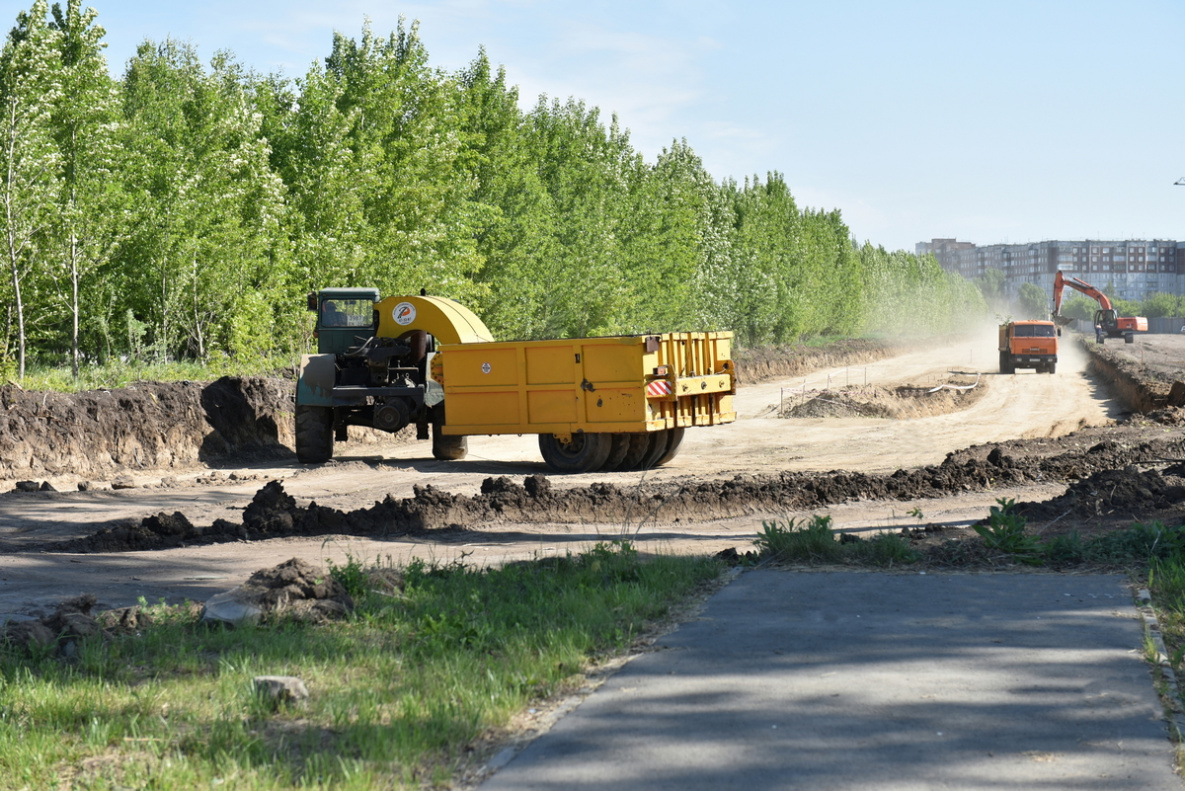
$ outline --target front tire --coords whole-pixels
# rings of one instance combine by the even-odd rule
[[[452,461],[464,459],[467,455],[467,436],[461,435],[444,435],[441,431],[441,424],[435,421],[432,425],[432,451],[434,459]]]
[[[323,463],[332,458],[334,446],[333,424],[334,420],[333,409],[329,407],[303,405],[297,404],[295,410],[295,441],[297,458],[301,463],[310,464]]]

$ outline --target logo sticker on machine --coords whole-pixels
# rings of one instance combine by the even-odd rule
[[[482,363],[481,369],[484,374],[488,374],[491,372],[492,368],[491,364],[488,362]]]
[[[408,325],[414,321],[416,316],[416,309],[411,303],[405,302],[401,302],[395,306],[392,316],[395,322],[402,326]]]

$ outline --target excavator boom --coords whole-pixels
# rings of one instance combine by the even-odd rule
[[[1054,316],[1060,317],[1060,310],[1064,287],[1068,286],[1096,300],[1102,310],[1112,310],[1112,305],[1108,297],[1101,291],[1095,287],[1075,277],[1065,277],[1059,269],[1055,276],[1053,292],[1054,300]]]

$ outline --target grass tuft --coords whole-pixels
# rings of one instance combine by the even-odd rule
[[[672,608],[723,572],[719,561],[694,557],[644,557],[628,541],[600,543],[583,553],[486,569],[416,562],[401,570],[369,568],[353,557],[329,570],[355,597],[356,613],[346,621],[318,625],[294,622],[229,630],[203,628],[193,608],[144,605],[151,623],[137,634],[87,639],[71,662],[0,646],[0,788],[233,787],[243,789],[342,788],[410,788],[448,784],[513,717],[532,703],[580,683],[586,669],[600,658],[625,651]],[[311,691],[307,709],[265,706],[253,692],[251,678],[266,674],[298,676]],[[398,595],[381,583],[395,578],[401,583]]]

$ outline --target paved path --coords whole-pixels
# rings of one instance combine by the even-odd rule
[[[545,789],[756,790],[760,789],[901,791],[905,789],[1175,791],[1185,788],[1173,770],[1173,751],[1148,667],[1142,659],[1143,628],[1123,577],[1112,575],[803,573],[763,570],[745,573],[710,600],[701,616],[661,641],[659,650],[636,658],[480,787],[484,791]]]

